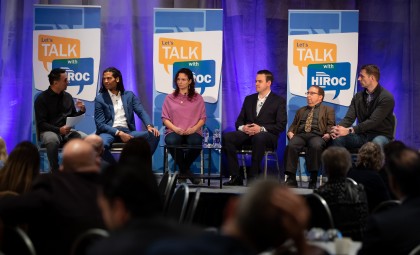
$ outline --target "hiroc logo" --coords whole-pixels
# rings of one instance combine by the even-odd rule
[[[174,62],[185,61],[202,60],[202,46],[201,42],[193,41],[182,40],[169,38],[159,38],[159,63],[163,64],[166,72],[169,73],[168,69],[168,65],[172,65]]]
[[[201,89],[200,94],[202,95],[207,87],[211,87],[215,86],[215,60],[205,60],[201,61],[197,61],[177,62],[173,63],[173,80],[177,72],[182,68],[188,68],[193,72],[195,80],[195,87]]]
[[[310,64],[319,63],[329,63],[337,61],[337,44],[318,42],[303,40],[294,40],[293,53],[293,64],[299,68],[299,72],[303,75],[302,71],[302,67],[306,67]]]
[[[47,62],[51,62],[56,59],[60,59],[79,58],[80,56],[80,40],[71,38],[60,37],[48,35],[38,35],[38,60],[43,62],[44,68],[49,71],[47,67]]]
[[[350,89],[350,68],[351,66],[349,62],[344,62],[342,63],[316,64],[310,64],[308,67],[307,82],[307,86],[308,90],[312,85],[317,85],[321,87],[326,91],[334,90],[336,93],[333,99],[337,98],[341,90],[345,90]]]
[[[80,58],[78,59],[65,59],[55,60],[51,63],[53,68],[61,68],[66,70],[68,77],[69,82],[69,86],[80,86],[79,90],[77,94],[79,94],[82,92],[85,85],[93,85],[93,58]]]

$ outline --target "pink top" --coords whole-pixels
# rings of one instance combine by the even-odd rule
[[[176,97],[172,94],[167,95],[164,101],[162,108],[162,120],[166,119],[172,122],[172,124],[182,129],[186,129],[191,127],[198,123],[199,120],[203,120],[206,121],[206,115],[204,101],[200,94],[196,93],[194,97],[190,100],[188,100],[188,96],[180,94]],[[174,131],[166,127],[165,131],[165,135]],[[196,133],[202,134],[201,129]]]

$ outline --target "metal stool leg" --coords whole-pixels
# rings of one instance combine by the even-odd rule
[[[244,174],[244,178],[247,179],[247,173],[246,169],[245,156],[247,154],[241,153],[242,165]]]

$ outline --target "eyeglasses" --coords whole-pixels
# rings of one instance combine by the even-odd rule
[[[320,93],[312,92],[305,92],[305,95],[312,95],[310,96],[314,95],[318,95]]]

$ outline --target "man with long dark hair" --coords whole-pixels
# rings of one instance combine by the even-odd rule
[[[140,100],[132,91],[125,91],[121,72],[116,67],[109,67],[103,71],[102,85],[100,92],[95,99],[95,121],[97,134],[103,139],[105,151],[102,157],[110,163],[116,163],[109,150],[113,142],[126,142],[135,137],[142,137],[147,140],[151,148],[152,153],[155,151],[159,141],[159,131],[153,126],[150,118],[142,105]],[[146,127],[148,131],[136,131],[135,126],[134,112],[138,116]]]

